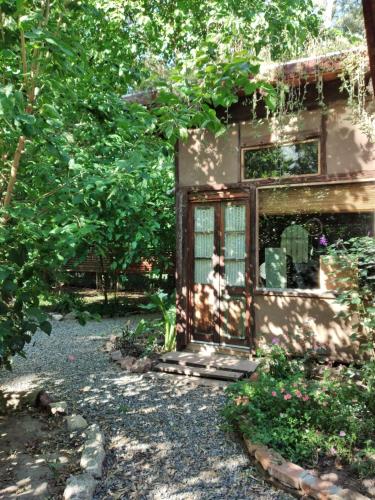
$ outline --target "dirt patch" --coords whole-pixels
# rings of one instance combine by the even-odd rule
[[[0,499],[10,499],[61,498],[65,483],[69,475],[79,470],[79,459],[78,448],[80,444],[79,439],[71,439],[65,428],[61,418],[38,413],[38,410],[27,410],[12,412],[4,416],[0,416]]]

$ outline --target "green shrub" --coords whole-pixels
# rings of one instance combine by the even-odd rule
[[[160,290],[149,297],[150,303],[144,306],[139,306],[150,311],[156,311],[162,313],[162,323],[164,343],[164,351],[173,351],[176,347],[176,317],[175,298],[174,294],[169,295]]]

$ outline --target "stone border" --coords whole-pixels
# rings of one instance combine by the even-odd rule
[[[249,454],[261,467],[265,474],[266,480],[301,497],[322,500],[369,500],[369,498],[355,491],[348,489],[344,489],[329,481],[313,475],[308,471],[299,466],[284,459],[280,454],[264,445],[254,444],[247,438],[243,436],[244,443]]]
[[[82,470],[82,474],[71,475],[67,480],[63,495],[63,500],[92,500],[99,479],[101,479],[103,474],[103,463],[106,455],[104,447],[105,439],[104,435],[97,424],[88,425],[87,421],[80,415],[65,416],[66,427],[69,432],[78,432],[83,431],[84,441],[80,462],[80,466]],[[66,402],[61,402],[55,404],[60,406],[64,403],[66,409]]]

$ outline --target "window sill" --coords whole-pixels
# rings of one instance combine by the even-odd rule
[[[278,289],[273,289],[259,288],[254,291],[255,295],[266,296],[298,297],[323,298],[332,299],[336,299],[337,293],[333,291],[328,291],[317,289],[313,290],[303,289],[288,289],[284,290]]]

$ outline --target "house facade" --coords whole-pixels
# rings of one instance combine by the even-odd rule
[[[351,325],[337,317],[341,307],[336,300],[336,284],[332,276],[332,266],[325,256],[327,245],[358,236],[375,236],[375,146],[353,121],[347,100],[339,90],[338,69],[331,66],[322,76],[325,89],[325,109],[317,104],[316,85],[312,81],[303,111],[284,116],[281,123],[265,116],[250,121],[249,105],[244,98],[229,110],[231,121],[225,133],[218,137],[204,130],[191,130],[187,141],[179,143],[176,153],[177,265],[177,323],[178,345],[181,350],[191,344],[229,347],[241,351],[251,351],[258,345],[278,341],[294,352],[303,352],[309,345],[324,344],[334,358],[351,359],[356,347],[351,340]],[[305,76],[313,66],[309,60],[304,69]]]

